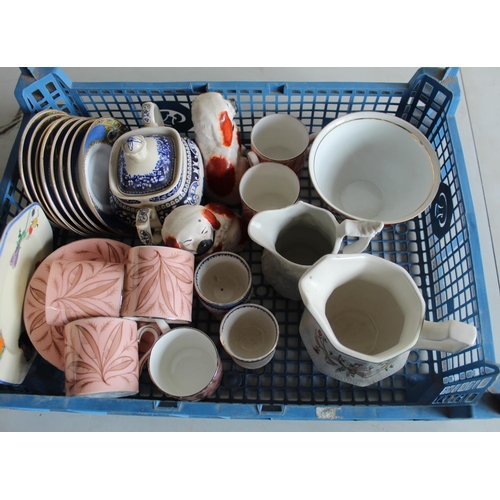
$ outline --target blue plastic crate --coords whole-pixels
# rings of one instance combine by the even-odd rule
[[[398,373],[369,387],[361,388],[327,377],[316,370],[301,340],[298,327],[304,305],[280,297],[264,280],[260,270],[260,248],[251,241],[241,254],[252,267],[254,282],[252,300],[272,310],[280,323],[281,334],[275,358],[266,367],[253,371],[243,369],[234,364],[221,347],[218,338],[218,322],[194,299],[193,324],[210,335],[219,348],[223,363],[224,376],[221,386],[211,398],[197,403],[184,403],[169,399],[152,384],[146,371],[141,374],[139,395],[118,399],[65,398],[63,388],[63,374],[38,356],[22,386],[0,386],[0,407],[51,411],[193,417],[299,419],[381,419],[394,420],[443,419],[453,417],[491,417],[500,416],[497,399],[486,392],[500,374],[495,358],[479,243],[467,175],[454,115],[460,96],[456,70],[421,69],[408,83],[296,83],[272,82],[88,83],[73,82],[58,68],[22,69],[15,93],[25,117],[0,186],[0,228],[28,204],[20,183],[17,166],[17,150],[22,130],[32,114],[47,108],[61,109],[72,114],[95,117],[112,116],[133,128],[141,126],[141,104],[149,100],[158,103],[166,124],[194,139],[190,110],[193,98],[201,92],[216,91],[236,101],[238,108],[237,118],[243,141],[248,147],[251,129],[257,120],[268,113],[289,113],[300,119],[313,134],[340,115],[359,111],[378,111],[399,116],[419,128],[433,144],[441,164],[441,186],[435,201],[425,213],[411,221],[385,229],[371,243],[367,251],[401,265],[410,273],[419,287],[426,303],[428,320],[455,319],[475,325],[479,333],[476,345],[458,354],[419,350],[411,352],[406,366]],[[312,187],[306,165],[301,176],[301,199],[327,209]],[[75,235],[54,228],[54,248],[76,239]],[[133,246],[140,243],[135,237],[122,240]]]

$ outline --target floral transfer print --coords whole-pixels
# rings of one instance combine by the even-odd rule
[[[38,223],[39,211],[38,207],[34,207],[31,211],[30,216],[26,220],[26,225],[24,230],[19,229],[18,239],[16,243],[16,247],[10,261],[10,264],[12,268],[16,267],[21,249],[21,245],[22,241],[29,238],[33,232],[36,227],[38,227]]]
[[[312,346],[317,355],[323,355],[324,359],[326,363],[337,367],[335,371],[343,373],[352,378],[358,377],[365,378],[369,378],[382,371],[392,368],[393,364],[393,360],[378,364],[376,363],[369,365],[362,363],[353,362],[348,359],[339,352],[332,348],[330,343],[324,334],[320,329],[317,329],[315,337],[316,343]]]

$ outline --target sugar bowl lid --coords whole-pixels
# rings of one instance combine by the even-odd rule
[[[177,152],[173,138],[167,135],[155,134],[148,136],[136,134],[128,137],[121,146],[118,158],[118,188],[122,193],[131,195],[152,193],[165,190],[171,185],[175,173]]]

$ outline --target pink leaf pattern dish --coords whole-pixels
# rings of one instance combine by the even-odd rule
[[[47,283],[52,263],[56,260],[85,261],[93,261],[117,263],[126,263],[130,246],[117,241],[101,238],[89,238],[70,243],[61,247],[50,254],[43,260],[32,276],[25,295],[23,314],[24,323],[29,337],[35,348],[43,358],[64,372],[64,330],[62,326],[49,325],[46,320],[46,314],[45,310],[46,302]]]
[[[186,251],[167,247],[145,247],[133,247],[126,268],[121,314],[125,317],[144,318],[160,318],[175,323],[186,323],[191,322],[193,293],[194,255]]]
[[[56,260],[52,264],[49,276],[46,297],[46,320],[48,324],[61,326],[80,318],[105,316],[110,317],[119,317],[121,296],[124,272],[124,264],[94,261],[74,261]]]
[[[139,389],[139,368],[137,327],[135,322],[116,318],[100,318],[79,319],[65,326],[66,345],[65,350],[65,387],[67,396],[108,397],[120,397],[136,394]]]

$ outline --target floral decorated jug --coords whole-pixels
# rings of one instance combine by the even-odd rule
[[[305,346],[317,369],[328,376],[361,387],[370,385],[390,376],[404,367],[411,349],[427,349],[455,353],[473,345],[477,336],[476,328],[472,325],[452,320],[434,323],[425,320],[425,303],[414,281],[404,268],[388,260],[369,254],[352,255],[328,255],[322,258],[303,275],[299,282],[300,294],[306,308],[301,319],[299,331]]]

